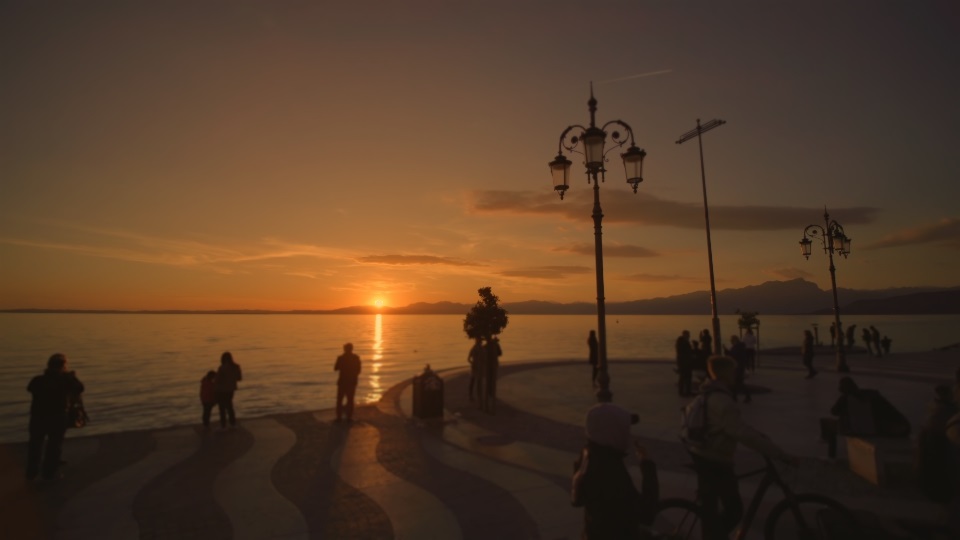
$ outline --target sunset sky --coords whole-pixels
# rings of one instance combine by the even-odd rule
[[[439,301],[474,302],[477,288],[488,285],[504,300],[592,301],[596,297],[591,191],[574,154],[574,180],[563,202],[553,192],[548,166],[564,127],[588,123],[589,84],[593,80],[600,121],[623,119],[648,153],[639,194],[629,192],[617,152],[613,152],[603,187],[606,300],[623,302],[709,288],[697,142],[674,144],[700,118],[729,122],[704,136],[717,285],[722,289],[802,277],[829,289],[828,259],[819,249],[805,262],[797,245],[806,224],[821,223],[825,204],[853,240],[851,257],[836,264],[840,287],[960,286],[960,9],[947,1],[758,1],[710,2],[626,1],[359,1],[347,2],[4,2],[0,8],[0,308],[166,309],[325,309],[382,302],[394,306]]]

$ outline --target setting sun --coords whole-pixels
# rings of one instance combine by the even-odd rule
[[[384,300],[381,298],[377,298],[373,300],[373,304],[374,306],[379,308],[384,306]]]

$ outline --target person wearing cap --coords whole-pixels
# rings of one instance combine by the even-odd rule
[[[643,476],[642,489],[638,491],[627,469],[624,461],[631,445],[630,426],[639,422],[638,416],[612,403],[612,395],[607,391],[602,390],[597,393],[600,402],[589,410],[586,417],[587,443],[575,465],[575,474],[573,480],[573,505],[584,507],[584,520],[583,539],[627,539],[644,538],[641,525],[650,525],[659,499],[659,485],[656,464],[646,456],[645,448],[635,445]]]
[[[59,476],[58,470],[61,463],[62,445],[67,427],[67,411],[71,398],[78,395],[84,391],[84,386],[77,378],[75,372],[67,370],[67,360],[64,354],[57,353],[48,358],[47,367],[43,374],[33,377],[26,388],[32,395],[30,414],[28,456],[26,479],[31,481],[41,472],[43,480],[56,480]],[[44,453],[44,442],[47,448]],[[43,458],[41,469],[41,453]]]

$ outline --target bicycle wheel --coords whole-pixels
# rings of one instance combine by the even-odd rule
[[[658,505],[651,528],[657,534],[656,538],[673,539],[702,540],[702,523],[699,504],[685,499],[674,498],[661,500]]]
[[[840,503],[828,497],[815,494],[796,494],[793,499],[797,507],[792,505],[790,500],[785,499],[776,504],[770,512],[765,523],[764,534],[766,540],[818,539],[818,518],[827,519],[831,522],[829,527],[845,530],[852,526],[855,531],[855,519],[852,513]],[[832,510],[829,516],[819,514],[825,510]]]

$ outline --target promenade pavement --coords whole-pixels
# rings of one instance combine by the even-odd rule
[[[483,412],[467,399],[467,370],[444,371],[446,402],[444,419],[421,421],[411,415],[412,387],[408,381],[389,390],[379,403],[358,407],[353,423],[335,423],[331,409],[240,420],[238,429],[208,431],[192,426],[83,437],[81,430],[71,432],[65,444],[63,478],[52,483],[23,481],[24,444],[0,445],[0,534],[5,538],[112,539],[313,539],[317,538],[478,539],[579,539],[583,511],[570,506],[569,485],[573,462],[584,442],[583,418],[594,402],[589,366],[583,360],[502,364],[495,415]],[[819,376],[806,380],[797,355],[761,356],[759,368],[747,381],[756,392],[752,403],[740,405],[745,420],[762,430],[787,451],[803,458],[799,468],[783,468],[785,477],[796,490],[827,494],[862,512],[870,512],[887,530],[905,534],[893,524],[894,518],[935,521],[941,509],[925,500],[911,484],[880,488],[847,471],[842,446],[839,463],[823,462],[826,446],[818,442],[818,421],[835,401],[838,375],[828,354],[818,356]],[[662,496],[693,497],[696,483],[687,455],[678,441],[679,409],[687,400],[677,396],[670,360],[612,361],[610,367],[615,402],[641,416],[632,432],[658,464]],[[923,423],[935,383],[951,383],[960,358],[957,350],[870,358],[863,354],[849,356],[854,377],[862,387],[880,389],[918,427]],[[756,454],[741,448],[737,468],[746,470],[762,463]],[[759,524],[780,495],[774,488],[760,507]],[[756,487],[756,477],[744,481],[740,489],[746,500]],[[639,469],[630,457],[631,471],[639,478]]]

